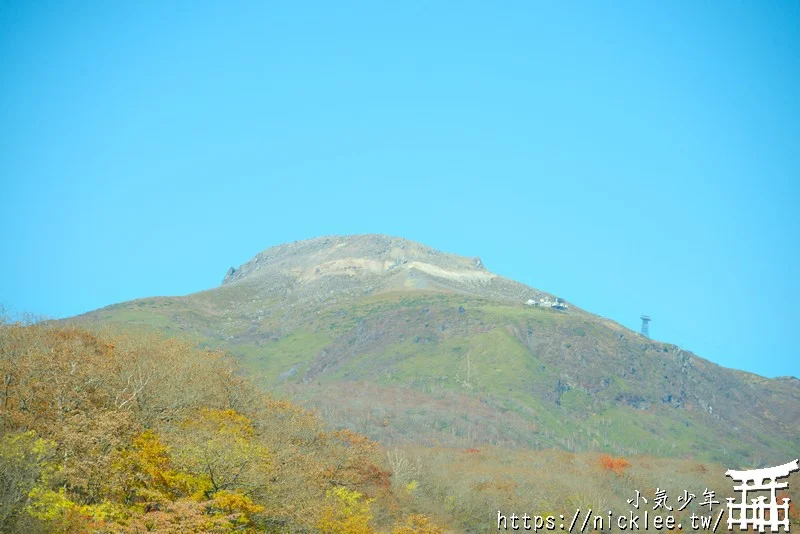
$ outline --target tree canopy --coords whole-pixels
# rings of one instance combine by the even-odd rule
[[[329,429],[314,413],[264,393],[239,374],[236,363],[221,352],[199,349],[189,342],[149,334],[91,331],[67,326],[3,324],[0,331],[0,530],[11,532],[228,532],[431,533],[444,532],[426,517],[403,509],[394,493],[378,444],[347,429]]]

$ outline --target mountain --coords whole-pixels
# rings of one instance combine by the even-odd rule
[[[317,238],[269,248],[238,268],[229,268],[220,287],[181,297],[154,297],[117,304],[70,319],[85,324],[115,324],[191,337],[208,346],[224,348],[240,358],[246,370],[266,389],[318,408],[326,420],[361,431],[389,445],[409,444],[472,447],[480,444],[698,458],[733,465],[762,465],[784,462],[800,448],[800,380],[792,377],[773,379],[718,366],[674,345],[650,340],[610,320],[592,314],[553,295],[492,273],[480,260],[441,252],[409,240],[381,235],[360,235]]]

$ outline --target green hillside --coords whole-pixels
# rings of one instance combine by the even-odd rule
[[[782,463],[800,451],[800,382],[796,378],[772,379],[720,367],[670,344],[656,342],[569,304],[567,309],[525,305],[526,301],[554,300],[554,296],[489,273],[480,260],[445,254],[408,241],[381,235],[321,238],[268,249],[240,268],[230,270],[222,287],[183,297],[147,298],[107,307],[74,319],[84,324],[115,324],[189,337],[238,356],[245,371],[265,389],[317,408],[327,421],[363,432],[388,446],[417,445],[464,447],[487,445],[666,456],[742,465]]]

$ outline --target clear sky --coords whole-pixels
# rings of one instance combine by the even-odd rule
[[[330,234],[383,233],[410,238],[449,252],[482,257],[488,269],[558,295],[638,331],[640,313],[652,315],[651,336],[681,346],[715,362],[769,376],[800,375],[800,346],[797,336],[800,150],[800,3],[794,1],[536,2],[33,2],[5,0],[0,7],[0,301],[11,309],[61,318],[136,297],[185,294],[219,285],[225,271],[273,244]]]

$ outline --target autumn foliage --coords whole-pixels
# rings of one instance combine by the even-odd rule
[[[405,514],[398,506],[378,444],[350,430],[330,430],[311,412],[263,393],[240,376],[234,363],[221,352],[199,350],[187,342],[147,335],[99,334],[76,328],[0,324],[0,532],[323,532],[334,533],[411,532],[442,533],[427,517]]]
[[[419,514],[411,514],[403,524],[398,526],[394,529],[393,534],[443,534],[444,530],[442,528],[435,525],[426,516]]]
[[[604,470],[612,472],[620,476],[631,464],[626,459],[621,457],[615,458],[609,455],[605,454],[600,456],[599,462]]]

